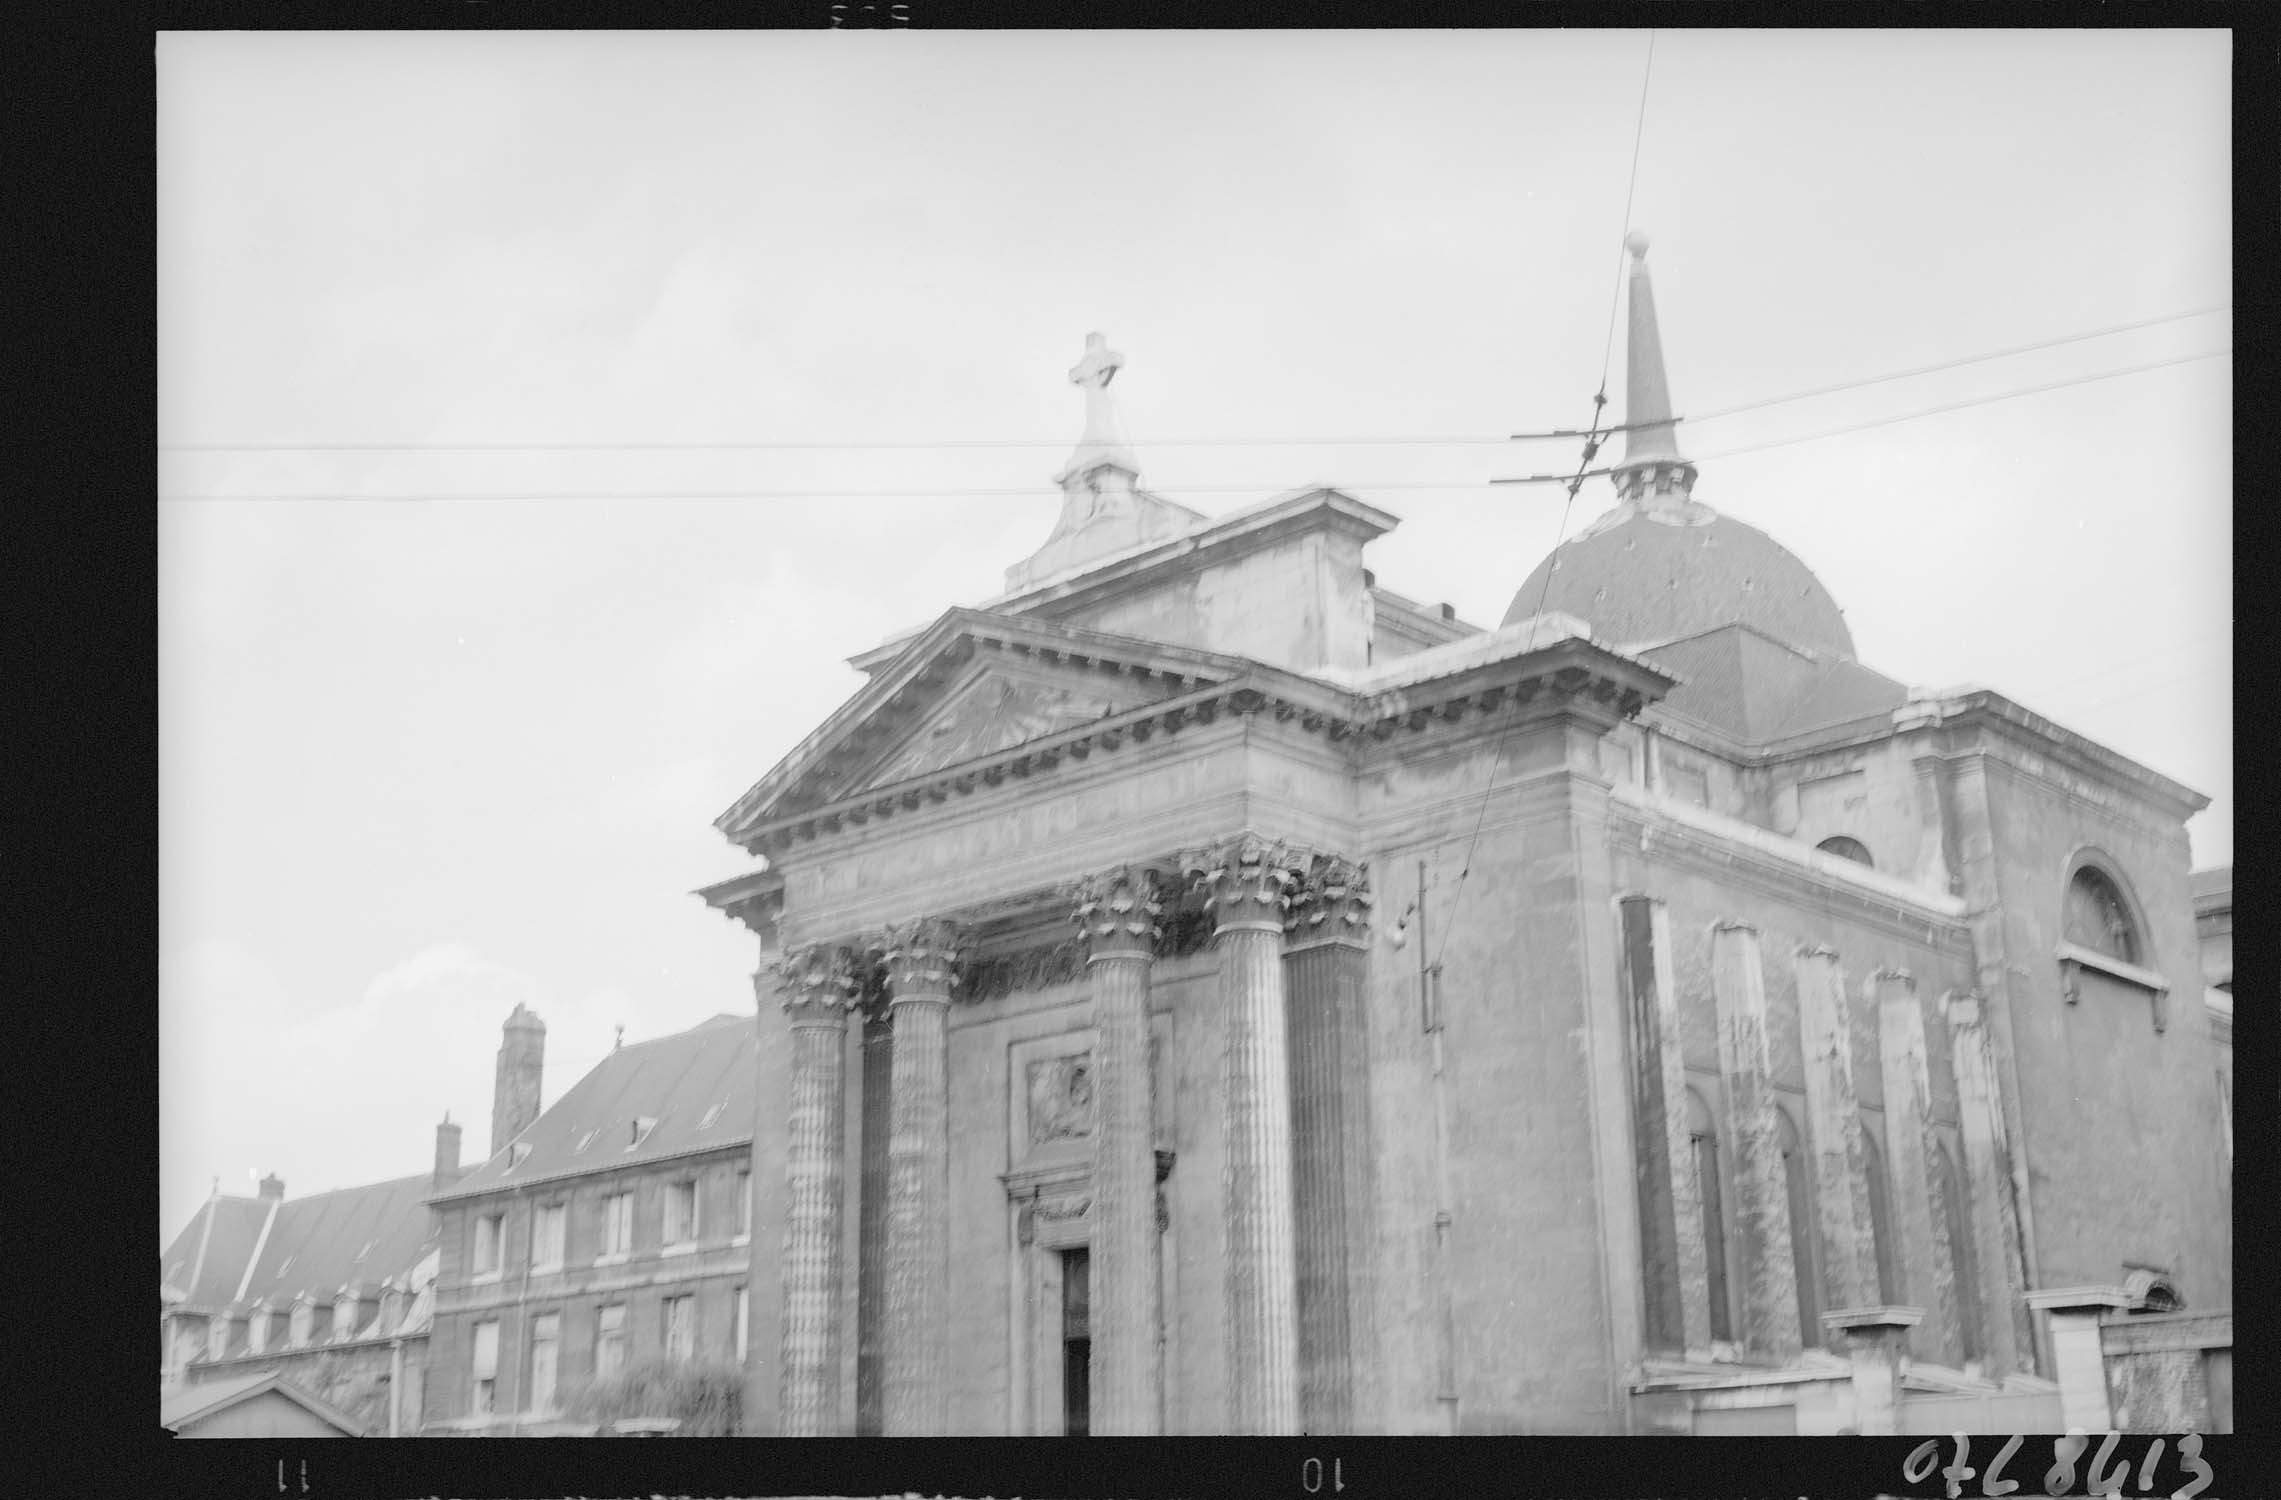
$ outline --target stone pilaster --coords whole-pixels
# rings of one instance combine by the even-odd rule
[[[1088,975],[1095,1027],[1091,1274],[1091,1432],[1103,1435],[1153,1436],[1162,1434],[1161,1244],[1158,1226],[1149,1022],[1150,980],[1162,906],[1154,873],[1144,868],[1125,866],[1082,881],[1075,895],[1073,914],[1087,944]]]
[[[1292,1181],[1290,1086],[1281,936],[1295,869],[1310,863],[1304,853],[1251,834],[1183,856],[1183,866],[1206,894],[1213,909],[1225,1026],[1224,1053],[1226,1271],[1231,1428],[1242,1435],[1293,1435],[1299,1431],[1296,1277]]]
[[[1880,968],[1869,977],[1879,1016],[1881,1068],[1888,1144],[1889,1188],[1902,1284],[1895,1290],[1927,1313],[1917,1356],[1955,1364],[1962,1359],[1956,1320],[1955,1284],[1932,1175],[1938,1143],[1933,1120],[1922,1008],[1912,976],[1900,971]]]
[[[1789,1357],[1800,1349],[1786,1186],[1781,1161],[1766,1028],[1766,1003],[1759,937],[1755,929],[1733,922],[1714,927],[1713,978],[1732,1158],[1735,1217],[1742,1239],[1743,1324],[1740,1341],[1749,1352],[1762,1357]]]
[[[2081,1286],[2034,1291],[2024,1297],[2025,1305],[2046,1315],[2052,1351],[2052,1377],[2059,1387],[2062,1427],[2102,1434],[2113,1427],[2100,1323],[2103,1317],[2126,1310],[2130,1299],[2120,1288],[2109,1286]]]
[[[1710,1344],[1709,1285],[1702,1198],[1692,1166],[1693,1151],[1685,1101],[1687,1086],[1667,903],[1648,896],[1624,897],[1620,912],[1633,1035],[1634,1100],[1639,1156],[1643,1264],[1649,1286],[1650,1344],[1707,1358]]]
[[[1944,1005],[1958,1094],[1964,1197],[1981,1306],[1966,1313],[1978,1317],[1988,1373],[1993,1377],[2033,1370],[2034,1348],[2024,1297],[2026,1286],[2023,1241],[2012,1192],[2014,1180],[1997,1072],[1982,1002],[1977,996],[1951,995]]]
[[[775,974],[789,1020],[792,1043],[783,1264],[784,1313],[778,1366],[780,1434],[787,1436],[834,1436],[841,1424],[842,1335],[841,1312],[845,1247],[844,1195],[846,1023],[857,988],[851,955],[838,947],[810,947],[785,954]]]
[[[1323,858],[1293,892],[1286,922],[1284,965],[1293,1137],[1292,1147],[1300,1418],[1303,1430],[1316,1434],[1355,1432],[1356,1332],[1368,1326],[1368,1294],[1358,1284],[1370,1263],[1371,1194],[1365,1023],[1361,998],[1367,963],[1370,898],[1366,868],[1341,860]]]
[[[884,943],[892,1028],[887,1197],[887,1256],[883,1318],[883,1432],[889,1436],[943,1436],[948,1429],[948,1147],[947,1016],[960,936],[950,924],[926,919],[890,930]]]
[[[1795,960],[1816,1213],[1826,1267],[1824,1303],[1845,1310],[1880,1303],[1880,1288],[1864,1139],[1853,1069],[1853,1041],[1845,979],[1836,951],[1822,945],[1800,948]],[[1825,1330],[1804,1330],[1817,1337]]]

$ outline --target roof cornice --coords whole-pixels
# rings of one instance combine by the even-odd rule
[[[1471,711],[1490,712],[1533,704],[1550,713],[1585,705],[1612,721],[1634,715],[1669,689],[1673,679],[1652,667],[1573,636],[1525,653],[1462,666],[1445,675],[1375,692],[1350,690],[1258,662],[1246,663],[1242,675],[987,756],[812,807],[738,825],[732,836],[756,853],[775,853],[796,844],[834,838],[843,832],[1075,762],[1231,716],[1265,715],[1336,743],[1385,741],[1404,728],[1413,733],[1455,724]]]
[[[1922,727],[1989,728],[2008,739],[2025,742],[2093,778],[2129,788],[2182,821],[2209,806],[2210,798],[2039,714],[1992,689],[1978,688],[1913,700],[1891,715],[1896,731]]]

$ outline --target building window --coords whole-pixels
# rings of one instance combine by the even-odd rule
[[[1822,840],[1816,847],[1820,850],[1873,869],[1874,862],[1868,849],[1859,841],[1848,836],[1838,835]]]
[[[257,1304],[248,1321],[248,1352],[258,1355],[266,1351],[271,1313],[266,1306]]]
[[[695,1348],[694,1296],[686,1294],[663,1299],[663,1337],[664,1355],[668,1360],[682,1362],[693,1360]]]
[[[1881,1301],[1889,1305],[1896,1300],[1898,1279],[1893,1261],[1894,1249],[1887,1194],[1887,1179],[1880,1148],[1874,1135],[1865,1125],[1863,1131],[1864,1170],[1870,1203],[1872,1232]]]
[[[607,1256],[624,1256],[631,1250],[632,1195],[626,1191],[605,1197],[601,1254]]]
[[[1802,1342],[1808,1348],[1822,1344],[1824,1335],[1819,1319],[1819,1284],[1816,1223],[1809,1183],[1809,1167],[1801,1136],[1788,1110],[1777,1108],[1778,1140],[1786,1188],[1797,1307]]]
[[[1964,1209],[1961,1177],[1945,1143],[1938,1143],[1932,1162],[1936,1193],[1941,1209],[1950,1248],[1953,1290],[1956,1302],[1962,1358],[1968,1362],[1983,1358],[1979,1329],[1980,1307],[1975,1249]]]
[[[564,1254],[567,1208],[564,1203],[543,1204],[536,1210],[532,1262],[533,1270],[556,1270],[562,1266]]]
[[[496,1399],[499,1323],[493,1320],[475,1325],[472,1367],[472,1415],[488,1415],[494,1412]]]
[[[2140,962],[2141,944],[2127,904],[2115,882],[2098,868],[2087,866],[2078,869],[2070,881],[2065,906],[2063,935],[2068,942],[2132,965]]]
[[[535,1318],[532,1325],[530,1351],[530,1386],[528,1410],[537,1415],[554,1410],[558,1370],[560,1315],[549,1313]]]
[[[315,1308],[310,1302],[302,1301],[295,1304],[289,1319],[289,1342],[296,1347],[306,1345],[311,1338]]]
[[[474,1222],[474,1243],[472,1255],[472,1274],[478,1277],[498,1274],[501,1269],[501,1250],[504,1215],[499,1213],[478,1216]]]
[[[737,1363],[741,1366],[747,1362],[749,1345],[749,1289],[741,1286],[736,1289],[735,1300],[735,1350]]]
[[[357,1304],[354,1298],[345,1296],[335,1301],[333,1314],[332,1333],[334,1341],[345,1341],[354,1337],[357,1321],[356,1313]]]
[[[1089,1250],[1075,1249],[1063,1252],[1063,1366],[1064,1432],[1070,1436],[1089,1436],[1090,1416]]]
[[[625,1304],[613,1304],[602,1307],[598,1313],[595,1370],[597,1378],[607,1378],[623,1368],[626,1354],[625,1331]]]
[[[740,1235],[749,1236],[752,1225],[752,1200],[751,1189],[752,1175],[749,1166],[740,1168],[737,1175],[737,1219]]]
[[[1708,1286],[1710,1337],[1717,1341],[1733,1340],[1729,1296],[1721,1169],[1715,1128],[1709,1108],[1699,1093],[1690,1087],[1687,1100],[1693,1180],[1701,1207]]]
[[[695,1180],[669,1182],[665,1196],[662,1240],[665,1245],[671,1246],[694,1242],[698,1235],[698,1189]]]

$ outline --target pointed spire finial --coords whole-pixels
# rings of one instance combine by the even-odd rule
[[[1620,495],[1627,500],[1663,498],[1684,502],[1691,492],[1696,470],[1679,453],[1650,280],[1644,260],[1651,241],[1643,231],[1632,230],[1623,241],[1629,255],[1627,351],[1625,457],[1613,476]]]

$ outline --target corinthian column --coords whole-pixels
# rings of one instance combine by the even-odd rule
[[[1282,934],[1294,868],[1309,862],[1301,852],[1248,834],[1185,856],[1182,863],[1208,897],[1214,914],[1225,1025],[1224,1057],[1226,1272],[1230,1399],[1234,1432],[1249,1435],[1295,1435],[1299,1429],[1295,1236]]]
[[[1095,1109],[1091,1262],[1091,1428],[1095,1434],[1155,1436],[1162,1432],[1160,1243],[1156,1212],[1148,1011],[1151,973],[1161,905],[1152,871],[1121,867],[1089,878],[1077,888],[1073,914],[1088,946],[1088,974],[1096,1036],[1093,1059]]]
[[[841,1307],[844,1251],[844,1068],[846,1023],[857,987],[850,954],[837,947],[810,947],[787,953],[776,970],[789,1021],[792,1046],[782,1280],[784,1309],[778,1367],[780,1431],[785,1436],[832,1436],[841,1424]]]
[[[1368,1308],[1363,1285],[1371,1220],[1366,1030],[1360,1001],[1365,970],[1370,899],[1365,868],[1342,860],[1319,860],[1291,899],[1284,962],[1287,987],[1300,1406],[1303,1429],[1314,1434],[1355,1431],[1355,1332],[1367,1326]]]
[[[948,1104],[946,1023],[959,936],[949,923],[927,919],[890,930],[885,945],[892,1031],[887,1172],[883,1430],[886,1436],[942,1436],[948,1430]]]

